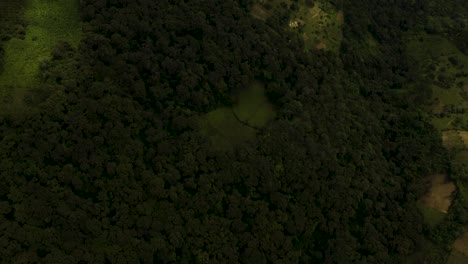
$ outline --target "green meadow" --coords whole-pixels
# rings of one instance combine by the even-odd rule
[[[442,131],[451,129],[464,130],[468,125],[468,115],[464,113],[468,108],[468,77],[464,76],[468,71],[468,56],[459,51],[455,45],[445,38],[435,35],[419,34],[412,37],[409,42],[408,47],[409,55],[413,57],[419,63],[427,78],[433,80],[431,85],[433,104],[432,111],[439,114],[433,116],[433,123],[435,127]]]
[[[303,20],[304,25],[302,30],[302,34],[305,41],[305,45],[308,50],[314,48],[319,49],[326,49],[338,53],[339,48],[343,37],[342,34],[342,26],[344,19],[343,11],[337,10],[334,9],[328,1],[317,1],[313,8],[301,5],[295,19]]]
[[[221,107],[206,114],[201,118],[199,123],[201,133],[209,137],[215,149],[220,150],[227,150],[232,148],[241,143],[254,138],[258,129],[265,125],[269,120],[273,119],[275,114],[273,106],[268,100],[265,94],[264,88],[262,84],[257,82],[253,84],[245,90],[241,91],[234,97],[235,105],[231,107]]]
[[[465,143],[468,127],[468,79],[465,75],[468,71],[468,57],[464,54],[449,40],[439,35],[431,35],[423,33],[419,33],[408,36],[408,55],[412,57],[418,64],[422,72],[430,82],[429,84],[432,91],[432,104],[429,110],[432,114],[432,125],[441,132],[443,145],[452,152],[454,157],[453,162],[468,165],[468,152],[466,142]],[[448,263],[468,263],[468,243],[465,243],[467,233],[455,241],[452,252],[448,257]],[[420,209],[428,226],[433,227],[443,220],[444,214],[420,205]],[[468,190],[465,185],[460,182],[456,182],[457,190],[461,195],[459,199],[464,201],[468,201]],[[435,250],[432,246],[424,249],[425,254]]]
[[[426,206],[421,203],[417,203],[419,209],[423,215],[424,220],[425,224],[429,226],[431,228],[433,228],[442,221],[445,216],[445,213],[441,212],[438,210]]]
[[[0,77],[0,96],[7,98],[13,102],[15,106],[21,106],[24,94],[30,89],[39,84],[38,74],[39,74],[40,63],[50,58],[50,54],[54,46],[60,41],[66,41],[76,47],[81,37],[81,29],[79,13],[79,0],[26,0],[23,15],[27,25],[25,29],[26,34],[24,39],[13,38],[5,43],[5,62],[3,66],[4,70]]]
[[[324,49],[338,53],[342,38],[342,26],[344,22],[344,15],[342,10],[338,10],[325,0],[315,0],[313,5],[307,5],[305,0],[292,1],[288,1],[285,8],[285,2],[280,0],[264,1],[259,0],[257,4],[252,9],[252,15],[258,19],[265,20],[269,17],[287,10],[290,17],[288,24],[284,26],[289,28],[301,36],[304,40],[306,50],[317,49]],[[290,10],[289,5],[295,5],[294,10]]]

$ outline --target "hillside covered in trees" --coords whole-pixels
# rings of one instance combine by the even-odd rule
[[[64,39],[56,43],[47,59],[39,63],[34,79],[22,95],[20,107],[1,107],[0,118],[0,263],[403,263],[420,250],[432,231],[425,223],[417,202],[426,191],[422,178],[431,173],[449,171],[449,156],[423,107],[430,98],[423,86],[405,89],[422,78],[406,52],[405,33],[427,24],[429,3],[421,0],[291,1],[213,0],[81,0],[78,8],[82,31],[77,45]],[[1,30],[2,48],[12,39],[21,38],[21,31]],[[15,87],[0,87],[5,106],[11,101]],[[310,23],[317,23],[317,16],[330,20],[316,32]],[[28,26],[19,18],[0,25],[12,24]],[[301,17],[315,7],[314,19]],[[417,261],[438,261],[432,255]],[[0,56],[0,64],[7,64],[8,56]]]

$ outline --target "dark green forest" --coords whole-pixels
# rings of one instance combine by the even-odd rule
[[[427,21],[431,12],[444,12],[424,0],[330,0],[331,5],[344,11],[343,38],[338,52],[305,48],[304,40],[286,26],[290,4],[303,1],[284,1],[286,7],[263,21],[250,15],[255,2],[251,0],[81,0],[80,9],[83,36],[77,48],[65,41],[57,43],[48,60],[40,65],[39,84],[24,96],[24,111],[0,111],[0,263],[405,263],[410,256],[418,252],[426,239],[446,244],[454,238],[439,238],[447,232],[428,228],[416,203],[428,188],[422,183],[426,174],[451,171],[450,157],[424,108],[431,95],[424,85],[409,86],[426,80],[407,54],[404,33],[413,30],[432,32]],[[236,115],[236,127],[249,126],[249,136],[236,138],[236,143],[224,145],[203,131],[203,118],[216,109],[236,109],[238,95],[254,83],[261,84],[274,112],[273,117],[256,126]],[[19,18],[0,22],[0,44],[23,34],[21,28],[26,23]],[[436,255],[422,257],[415,263],[439,263],[448,249],[443,247]],[[362,35],[376,39],[378,52],[374,54],[363,48]],[[459,29],[454,41],[466,53],[466,29]],[[3,58],[0,47],[0,73]]]

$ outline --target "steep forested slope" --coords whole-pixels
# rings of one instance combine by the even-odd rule
[[[60,43],[53,53],[53,59],[41,68],[43,83],[26,100],[38,110],[31,114],[18,117],[3,115],[0,120],[0,230],[0,261],[8,263],[174,263],[398,263],[417,249],[425,228],[415,202],[424,191],[419,179],[428,172],[445,166],[439,140],[419,109],[392,91],[407,79],[399,34],[401,23],[412,15],[402,0],[391,3],[361,0],[346,7],[343,43],[339,55],[322,50],[304,51],[304,41],[273,18],[265,22],[250,16],[250,1],[168,1],[85,0],[81,3],[84,37],[77,50],[67,43]],[[235,104],[232,95],[257,81],[265,85],[266,94],[277,110],[275,118],[256,131],[256,136],[227,149],[216,149],[209,137],[200,132],[199,118],[216,108]],[[369,32],[381,43],[379,57],[369,55],[356,43],[361,35]],[[363,16],[357,6],[373,11]]]

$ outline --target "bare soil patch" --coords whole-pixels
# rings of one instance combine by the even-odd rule
[[[436,174],[429,177],[430,190],[421,198],[421,202],[426,206],[440,211],[446,214],[452,203],[453,199],[453,195],[456,190],[456,186],[453,182],[449,181],[447,175],[443,174]]]
[[[449,130],[442,132],[442,137],[443,145],[447,148],[452,148],[467,149],[468,147],[468,131],[458,130]]]
[[[459,131],[459,135],[462,140],[464,144],[464,148],[468,148],[468,131]]]
[[[458,130],[448,130],[442,132],[442,139],[443,145],[447,148],[464,148],[465,146],[465,144]]]

